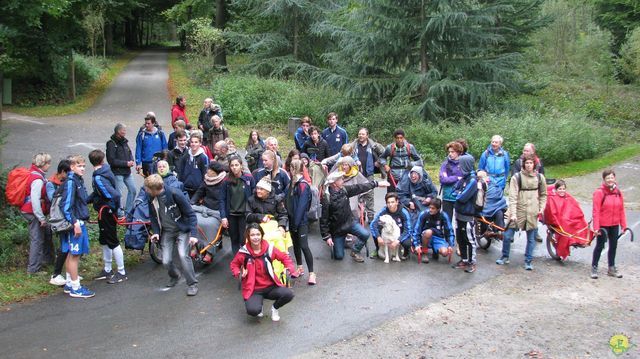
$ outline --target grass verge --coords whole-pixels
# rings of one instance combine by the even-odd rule
[[[87,92],[77,97],[76,101],[62,105],[48,105],[28,107],[16,106],[5,106],[4,110],[10,112],[33,117],[44,117],[63,116],[81,113],[87,110],[95,104],[100,97],[109,87],[115,78],[127,65],[130,61],[139,54],[136,52],[129,52],[117,58],[113,63],[88,90]]]
[[[640,155],[640,144],[630,144],[618,148],[606,153],[600,157],[592,159],[545,167],[545,173],[551,178],[567,178],[579,176],[598,171],[630,158]]]

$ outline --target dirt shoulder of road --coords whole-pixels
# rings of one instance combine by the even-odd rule
[[[624,267],[624,279],[609,277],[603,272],[596,281],[589,278],[589,268],[583,264],[569,262],[563,265],[552,260],[537,261],[535,271],[529,272],[512,264],[504,268],[505,274],[488,281],[471,289],[386,323],[362,334],[300,356],[302,358],[344,358],[348,357],[387,358],[485,358],[489,357],[510,358],[601,358],[616,357],[609,346],[611,336],[623,334],[630,338],[632,345],[623,357],[640,357],[640,348],[634,345],[640,344],[640,265]]]

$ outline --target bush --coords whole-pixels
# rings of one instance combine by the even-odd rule
[[[24,264],[27,257],[27,246],[29,239],[28,231],[24,220],[15,208],[10,206],[6,202],[5,193],[8,171],[1,170],[0,175],[0,265],[0,269],[4,269],[18,266]]]
[[[74,57],[76,84],[76,90],[78,95],[84,93],[91,86],[93,82],[97,80],[108,67],[111,61],[100,57],[96,57],[84,56],[79,54],[75,54]]]
[[[640,27],[638,27],[629,34],[626,41],[622,46],[620,52],[619,66],[622,79],[626,82],[633,83],[640,82]]]

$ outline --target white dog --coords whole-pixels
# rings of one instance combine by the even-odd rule
[[[378,219],[382,226],[382,228],[380,236],[383,240],[384,244],[384,251],[385,263],[389,263],[389,247],[393,241],[398,241],[401,235],[401,231],[399,227],[393,218],[389,215],[383,215]],[[394,251],[393,256],[394,256],[393,261],[400,262],[399,251],[400,244],[392,251]]]

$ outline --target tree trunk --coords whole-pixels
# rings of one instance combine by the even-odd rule
[[[427,51],[427,46],[425,38],[420,38],[420,56],[421,60],[420,65],[420,73],[424,75],[429,69],[429,61]],[[421,8],[420,13],[421,22],[422,26],[426,26],[426,16],[425,9],[424,0],[423,0]],[[420,95],[425,97],[427,90],[427,86],[423,83],[420,88]]]
[[[215,23],[215,27],[221,31],[224,31],[226,24],[226,0],[216,0],[216,8]],[[216,51],[214,60],[214,64],[219,67],[224,71],[228,71],[227,67],[226,50],[225,46],[221,44]]]
[[[114,27],[112,23],[107,23],[104,30],[105,34],[104,33],[105,47],[105,53],[111,55],[113,52],[113,37]]]
[[[76,94],[75,73],[75,68],[73,50],[71,50],[70,62],[69,69],[69,96],[71,101],[75,101],[76,99]]]

